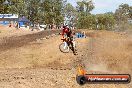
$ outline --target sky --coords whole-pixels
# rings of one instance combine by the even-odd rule
[[[93,0],[93,2],[95,6],[94,10],[91,12],[94,14],[104,13],[109,12],[115,12],[115,11],[118,7],[120,4],[125,3],[130,5],[131,7],[132,5],[132,0]],[[74,6],[76,6],[76,1],[82,1],[80,0],[66,0],[69,2]]]

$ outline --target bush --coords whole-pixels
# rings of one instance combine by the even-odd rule
[[[78,20],[77,25],[78,28],[87,29],[95,29],[96,27],[96,20],[95,15],[89,15],[85,16],[80,16]]]
[[[88,15],[84,16],[86,15],[80,16],[79,17],[77,25],[78,28],[87,29],[93,29],[104,30],[102,29],[110,30],[114,27],[115,23],[115,20],[113,15],[111,14],[104,14],[92,15],[90,14]]]
[[[111,14],[99,14],[98,16],[97,14],[97,19],[98,21],[97,26],[98,24],[98,29],[102,30],[103,29],[110,30],[114,27],[115,23],[115,20],[113,15]]]

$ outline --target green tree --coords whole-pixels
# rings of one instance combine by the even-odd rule
[[[86,10],[86,14],[89,14],[90,12],[91,11],[95,8],[93,4],[92,0],[90,1],[84,0],[83,2],[85,6]]]
[[[43,8],[44,12],[44,18],[46,23],[49,24],[53,24],[53,23],[58,25],[59,23],[63,22],[63,17],[61,13],[63,5],[62,0],[45,0],[42,4],[42,6],[44,9]]]
[[[78,28],[89,29],[96,29],[96,19],[95,15],[92,15],[90,14],[86,16],[80,16],[78,20],[77,26]]]
[[[5,3],[5,0],[0,0],[0,13],[5,14],[5,13],[9,13],[9,4],[11,4],[7,1],[9,3]]]
[[[94,14],[93,16],[90,12],[94,9],[94,6],[92,0],[90,1],[84,0],[80,2],[77,2],[77,8],[76,6],[78,13],[78,17],[77,26],[78,28],[82,28],[87,29],[85,28],[91,29],[95,29],[96,27],[96,18]]]
[[[131,20],[132,18],[132,6],[130,6],[129,9],[129,14]]]
[[[120,30],[132,29],[131,28],[131,26],[128,20],[132,20],[132,7],[127,4],[121,4],[120,6],[119,4],[118,10],[117,8],[114,15],[115,15],[116,24],[117,26],[116,27]]]
[[[86,15],[90,14],[91,11],[95,8],[93,4],[92,0],[88,1],[90,0],[84,0],[80,2],[77,2],[77,8],[78,12],[80,12],[84,14],[85,12]]]
[[[101,30],[103,29],[104,30],[109,30],[113,28],[115,24],[115,22],[114,15],[107,13],[105,14],[99,14],[95,15],[97,16],[97,28]]]
[[[121,21],[122,22],[126,23],[128,20],[128,18],[131,18],[131,7],[127,4],[122,4],[118,6],[120,7],[115,11],[115,18],[118,23],[119,25]]]
[[[73,26],[75,23],[75,19],[77,15],[76,10],[72,5],[73,4],[67,3],[65,6],[64,11],[63,9],[64,16],[68,19],[64,21],[66,22],[66,24],[70,25],[68,26]]]
[[[78,12],[84,12],[84,3],[82,2],[77,2],[77,7],[76,7]]]

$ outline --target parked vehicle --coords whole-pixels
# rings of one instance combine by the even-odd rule
[[[39,29],[42,30],[46,30],[47,26],[48,25],[39,25]]]

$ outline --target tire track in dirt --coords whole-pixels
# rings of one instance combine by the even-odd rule
[[[5,37],[4,37],[0,43],[0,52],[5,51],[9,49],[20,47],[21,47],[28,44],[28,43],[36,40],[37,39],[43,38],[52,34],[60,33],[60,30],[48,31],[49,30],[45,31],[42,31],[37,33],[24,35],[20,36]]]
[[[5,51],[9,49],[21,47],[28,44],[30,42],[32,42],[38,39],[40,39],[45,37],[49,38],[47,37],[53,34],[57,34],[61,33],[61,30],[44,30],[46,31],[42,31],[37,33],[30,34],[19,36],[3,37],[5,38],[0,39],[0,52]],[[80,30],[73,30],[76,32],[80,32]]]

